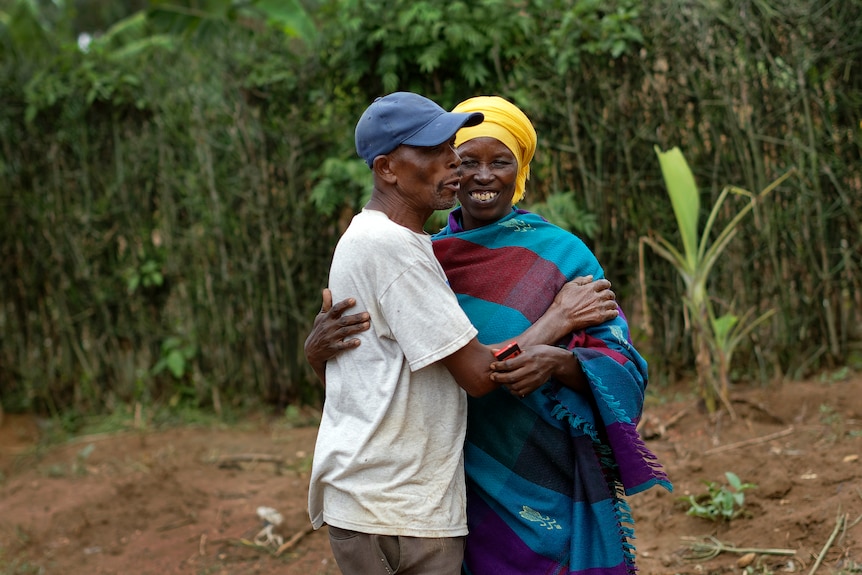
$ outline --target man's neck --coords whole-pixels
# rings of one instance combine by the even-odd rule
[[[366,209],[379,211],[385,214],[391,221],[416,233],[424,233],[424,224],[428,217],[417,214],[407,206],[401,203],[391,201],[387,201],[387,196],[374,193],[365,206]]]

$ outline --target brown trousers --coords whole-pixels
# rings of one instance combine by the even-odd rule
[[[433,538],[377,535],[338,528],[330,525],[329,530],[330,544],[339,567],[344,575],[460,575],[466,537]]]

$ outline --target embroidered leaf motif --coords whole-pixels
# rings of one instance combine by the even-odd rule
[[[543,516],[538,512],[527,506],[523,506],[519,516],[529,521],[538,523],[549,530],[557,529],[561,531],[562,527],[557,522],[556,520],[548,516]]]
[[[518,232],[535,231],[535,228],[531,224],[513,219],[505,222],[501,222],[496,225],[498,225],[512,229],[512,231]]]

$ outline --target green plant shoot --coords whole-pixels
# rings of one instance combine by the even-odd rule
[[[714,413],[720,400],[733,418],[734,413],[728,398],[730,364],[734,350],[753,329],[774,314],[776,310],[769,310],[755,318],[753,307],[738,317],[731,309],[726,315],[716,316],[707,287],[707,282],[711,270],[735,235],[742,220],[755,205],[793,173],[793,169],[781,176],[756,195],[735,186],[725,186],[713,207],[702,231],[698,235],[700,204],[699,192],[692,173],[680,150],[675,147],[666,152],[656,150],[682,241],[681,250],[659,234],[641,237],[641,267],[643,268],[643,244],[649,245],[655,252],[673,265],[685,283],[684,310],[691,320],[690,327],[696,358],[698,377],[698,389],[709,413]],[[722,205],[730,193],[748,196],[751,201],[745,204],[717,236],[711,240],[712,230]],[[648,310],[646,303],[646,286],[642,285],[644,309]]]
[[[703,481],[707,488],[707,493],[696,496],[691,494],[687,499],[691,506],[687,512],[688,515],[699,517],[713,521],[730,521],[742,513],[745,501],[744,491],[758,487],[754,484],[742,482],[736,474],[728,471],[725,475],[729,485],[720,485],[715,482]]]

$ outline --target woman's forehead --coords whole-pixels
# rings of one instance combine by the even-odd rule
[[[462,142],[457,148],[460,153],[478,153],[478,152],[508,155],[514,157],[514,153],[500,140],[492,137],[478,137]]]

